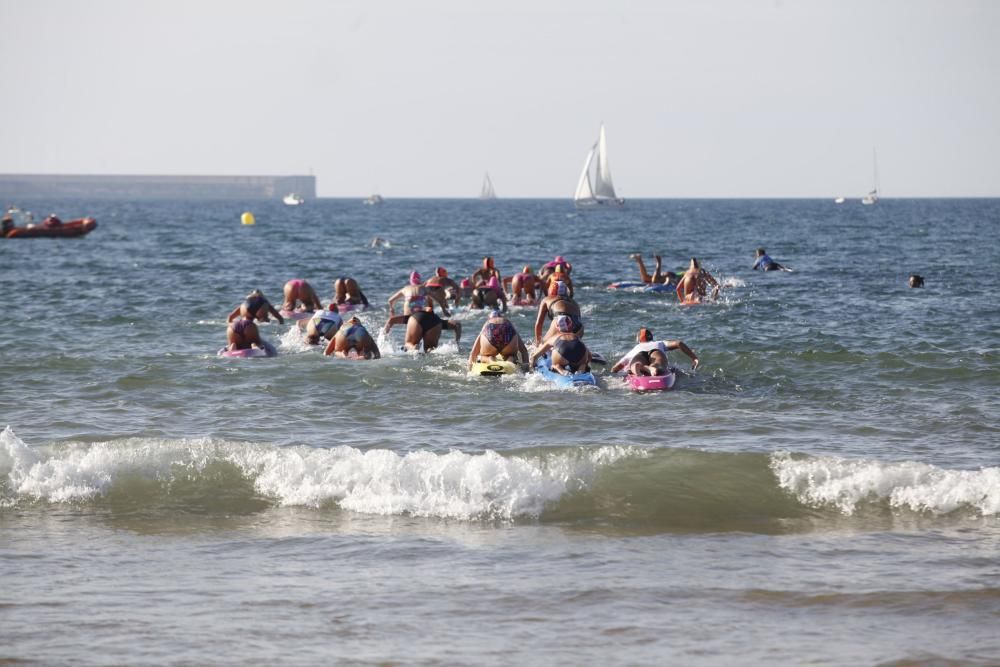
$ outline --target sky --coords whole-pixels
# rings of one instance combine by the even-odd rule
[[[620,197],[860,197],[873,186],[875,161],[883,197],[1000,196],[1000,3],[989,0],[658,0],[510,0],[498,3],[475,0],[163,0],[0,0],[0,173],[125,174],[316,175],[318,196],[476,197],[488,171],[500,197],[572,197],[588,150],[605,123],[609,162]]]

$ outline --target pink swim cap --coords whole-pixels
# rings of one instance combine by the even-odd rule
[[[471,282],[467,277],[460,282],[460,287],[465,288],[471,287]]]
[[[566,263],[565,257],[561,256],[556,256],[554,260],[554,262],[558,264],[562,264]]]
[[[492,276],[487,283],[487,287],[492,289],[499,290],[500,288],[500,284],[496,276]]]
[[[409,281],[411,285],[418,285],[422,283],[422,276],[417,272],[415,271],[410,273]]]

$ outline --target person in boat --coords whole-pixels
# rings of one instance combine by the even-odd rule
[[[680,277],[677,273],[670,271],[662,272],[662,259],[660,255],[654,255],[655,265],[654,273],[650,275],[646,267],[640,254],[636,253],[628,256],[637,262],[639,270],[641,282],[648,284],[676,285],[680,281]]]
[[[347,304],[369,306],[369,301],[354,278],[342,276],[336,279],[333,284],[334,290],[334,301],[336,305]]]
[[[380,350],[368,331],[361,323],[360,319],[356,316],[352,316],[347,321],[345,325],[341,327],[331,339],[324,350],[324,355],[328,356],[349,357],[353,351],[358,356],[367,359],[377,359],[381,358]]]
[[[717,299],[721,287],[718,282],[709,272],[702,268],[700,262],[692,256],[689,267],[677,284],[676,292],[679,300],[683,303],[699,303],[706,298],[708,285],[712,286],[711,300]]]
[[[44,228],[54,228],[62,226],[63,223],[60,218],[54,214],[51,214],[43,221],[42,226]]]
[[[13,217],[11,213],[7,211],[0,222],[3,225],[0,228],[0,236],[4,236],[15,227]]]
[[[525,265],[520,274],[504,278],[504,286],[510,288],[510,299],[513,305],[535,305],[537,300],[537,294],[540,290],[541,282],[534,273],[530,265]]]
[[[424,311],[428,306],[432,309],[435,302],[440,306],[445,317],[451,317],[446,301],[433,291],[424,286],[421,275],[415,271],[410,274],[408,284],[394,293],[388,300],[390,319],[394,316],[395,302],[403,298],[403,316],[408,316],[413,312]]]
[[[336,303],[331,303],[328,309],[315,311],[313,315],[306,324],[305,337],[306,342],[311,345],[316,345],[320,343],[321,339],[332,340],[342,326],[343,321]]]
[[[549,295],[545,297],[539,305],[534,328],[534,339],[536,346],[542,342],[542,330],[546,317],[551,317],[553,321],[545,337],[547,338],[556,332],[555,320],[560,316],[568,316],[574,323],[573,332],[582,336],[584,329],[579,305],[570,297],[568,289],[562,281],[555,281],[550,286]]]
[[[667,374],[669,370],[667,355],[668,350],[679,349],[692,359],[692,370],[696,369],[700,362],[695,353],[682,340],[654,340],[652,331],[647,328],[640,328],[636,336],[637,344],[612,367],[611,372],[617,372],[623,369],[627,369],[630,375],[647,375],[654,376]]]
[[[422,344],[424,352],[429,352],[438,346],[441,333],[445,329],[454,330],[456,346],[460,343],[461,323],[455,320],[443,320],[434,313],[431,306],[425,309],[413,310],[407,315],[392,316],[387,321],[383,329],[383,334],[388,334],[392,327],[397,324],[406,323],[405,348],[410,351],[418,351]]]
[[[500,282],[496,276],[491,276],[486,283],[475,288],[472,291],[470,308],[474,309],[495,308],[499,305],[505,313],[508,309],[507,297],[501,286]]]
[[[282,310],[293,312],[298,311],[309,311],[322,310],[323,306],[317,294],[310,284],[305,279],[293,279],[286,282],[284,286],[284,301],[282,305]]]
[[[499,281],[503,280],[500,272],[495,268],[494,259],[490,256],[485,256],[482,261],[482,267],[474,272],[470,277],[470,281],[473,287],[479,287],[486,284],[491,277],[495,277]]]
[[[773,260],[767,253],[764,248],[757,248],[756,251],[755,261],[751,270],[774,271],[789,271],[791,270]]]
[[[508,361],[512,360],[516,363],[527,364],[529,355],[526,347],[512,323],[501,310],[493,309],[473,344],[468,361],[469,370],[478,361],[488,362],[498,356]]]
[[[446,268],[440,266],[435,269],[435,274],[423,284],[429,292],[434,294],[442,301],[446,301],[450,298],[454,307],[458,307],[460,303],[460,289],[459,284],[449,277]]]
[[[924,278],[917,274],[911,274],[908,280],[908,284],[910,288],[920,288],[924,287]]]
[[[552,355],[551,362],[552,370],[564,375],[586,372],[590,370],[591,353],[578,334],[573,331],[576,325],[573,319],[567,315],[561,315],[555,319],[554,324],[556,332],[547,338],[545,342],[538,347],[531,357],[530,364],[533,368],[539,358],[551,350]]]
[[[227,321],[231,322],[240,316],[245,317],[250,316],[261,322],[265,322],[269,321],[269,316],[274,315],[280,323],[284,324],[284,319],[280,313],[265,297],[259,289],[255,289],[247,296],[245,300],[228,315]]]

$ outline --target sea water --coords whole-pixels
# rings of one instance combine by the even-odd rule
[[[884,200],[875,206],[815,200],[631,201],[623,209],[578,211],[562,200],[388,200],[380,206],[322,198],[292,209],[277,202],[15,202],[68,219],[92,214],[100,227],[84,239],[0,240],[0,509],[0,662],[19,664],[843,664],[995,664],[1000,662],[1000,242],[1000,200]],[[385,301],[416,270],[429,277],[441,265],[457,280],[472,273],[489,254],[505,276],[563,255],[570,261],[589,346],[612,361],[629,349],[639,326],[693,347],[702,365],[668,393],[636,395],[598,366],[601,389],[560,391],[533,374],[491,378],[466,376],[467,352],[485,317],[460,307],[461,341],[445,331],[440,349],[426,355],[401,352],[402,326],[381,339],[383,360],[361,362],[324,358],[293,326],[261,325],[281,354],[271,359],[220,359],[228,313],[255,287],[278,304],[285,280],[305,277],[327,301],[334,278],[352,275],[377,307],[360,315],[375,336],[386,320]],[[682,309],[672,294],[606,289],[612,281],[638,279],[633,253],[662,254],[665,270],[682,270],[693,255],[724,285],[719,302]],[[794,272],[751,272],[758,246]],[[530,340],[536,310],[515,307],[511,321]],[[907,287],[910,272],[925,276],[924,289]],[[255,213],[256,226],[239,224],[244,210]]]

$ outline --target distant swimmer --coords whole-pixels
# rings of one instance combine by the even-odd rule
[[[454,307],[458,307],[460,303],[461,293],[459,284],[449,277],[446,268],[440,266],[436,268],[434,276],[423,283],[425,287],[442,301],[446,301],[450,298]]]
[[[334,300],[337,305],[344,304],[348,304],[368,306],[369,302],[367,298],[360,288],[357,282],[353,277],[337,277],[333,284],[334,290]]]
[[[640,278],[643,283],[650,284],[677,285],[681,277],[676,273],[671,271],[662,272],[662,259],[660,255],[654,255],[655,265],[655,269],[652,275],[649,274],[640,254],[636,253],[628,256],[637,262],[640,274]]]
[[[473,344],[468,361],[469,370],[478,361],[488,362],[497,356],[516,363],[527,364],[529,359],[528,351],[512,322],[499,310],[494,309],[490,314],[482,329]]]
[[[323,306],[315,291],[312,287],[306,280],[299,278],[287,281],[284,286],[284,301],[282,305],[282,310],[293,312],[298,311],[309,311],[322,310]]]
[[[493,308],[500,306],[505,313],[508,309],[507,297],[496,276],[491,276],[486,283],[476,287],[472,291],[470,308],[476,309]]]
[[[400,315],[389,317],[383,329],[383,333],[388,334],[392,327],[397,324],[406,323],[405,342],[405,349],[412,351],[419,351],[422,344],[424,352],[429,352],[438,346],[440,335],[444,329],[454,330],[456,346],[460,343],[461,327],[460,322],[453,320],[443,320],[430,309],[425,310],[413,310],[407,315]]]
[[[766,252],[765,248],[756,248],[756,254],[755,261],[752,267],[753,270],[772,271],[792,271],[792,270],[773,260]]]
[[[324,355],[329,356],[348,357],[352,356],[352,352],[356,355],[365,359],[377,359],[381,358],[380,350],[368,331],[361,323],[357,316],[352,316],[337,332],[327,345],[324,351]]]
[[[389,241],[380,237],[376,236],[369,243],[369,248],[387,248],[392,246]]]
[[[586,372],[590,370],[591,353],[578,334],[574,332],[575,323],[571,317],[564,315],[556,318],[554,324],[557,331],[532,353],[529,365],[534,366],[539,358],[551,350],[552,354],[551,365],[552,370],[564,375]]]
[[[396,301],[403,299],[403,315],[408,315],[414,312],[423,311],[428,307],[433,308],[433,303],[437,302],[446,317],[450,316],[446,301],[433,291],[424,286],[421,275],[415,271],[410,273],[408,285],[398,290],[388,299],[389,315],[393,316]]]
[[[917,274],[912,274],[909,276],[908,283],[910,288],[920,288],[924,287],[924,278]]]
[[[231,322],[239,316],[252,316],[257,320],[263,322],[269,321],[269,315],[274,315],[280,323],[284,324],[284,319],[277,309],[268,301],[259,289],[255,289],[247,296],[245,300],[228,315],[227,321]]]
[[[623,369],[627,369],[629,374],[654,376],[667,374],[669,370],[667,355],[668,350],[681,349],[692,361],[692,370],[696,369],[700,362],[695,353],[682,340],[654,340],[652,332],[649,328],[641,328],[638,332],[636,338],[637,344],[612,367],[611,372],[617,372]]]
[[[343,324],[343,321],[336,303],[331,303],[328,309],[315,311],[312,317],[308,321],[306,326],[305,337],[306,342],[311,345],[316,345],[320,343],[321,339],[332,340]]]
[[[557,331],[555,320],[562,316],[567,316],[574,324],[572,331],[581,336],[584,329],[579,305],[570,296],[565,283],[558,281],[551,284],[548,294],[539,305],[534,328],[534,341],[537,346],[542,343],[542,330],[546,317],[551,317],[553,321],[545,337],[549,337]]]
[[[481,268],[476,270],[469,278],[473,288],[478,287],[487,283],[491,277],[496,277],[499,282],[502,278],[500,272],[495,268],[494,259],[490,255],[483,258]]]
[[[720,289],[719,283],[711,274],[701,267],[700,261],[692,256],[689,267],[677,284],[676,292],[679,300],[683,303],[700,303],[706,298],[708,285],[712,286],[711,300],[715,300],[718,296]]]
[[[261,338],[256,324],[252,315],[245,316],[241,315],[230,323],[227,329],[227,349],[231,351],[253,349],[266,349],[267,345]]]
[[[510,298],[513,305],[536,305],[538,293],[541,291],[541,282],[538,277],[534,274],[531,265],[526,265],[519,274],[504,278],[504,285],[510,287]]]

